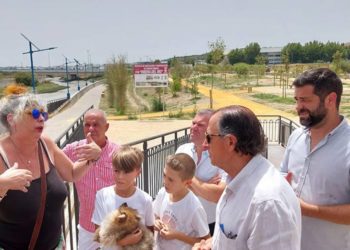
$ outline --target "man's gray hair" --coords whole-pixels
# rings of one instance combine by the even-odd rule
[[[197,111],[196,115],[201,116],[207,116],[211,117],[214,112],[214,110],[210,109],[202,109],[198,111]]]

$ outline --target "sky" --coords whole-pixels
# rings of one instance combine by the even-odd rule
[[[302,44],[315,40],[322,42],[350,42],[350,0],[190,0],[0,0],[0,67],[9,66],[30,66],[30,57],[21,53],[29,51],[29,43],[19,34],[22,33],[41,49],[57,46],[55,50],[33,53],[34,66],[58,66],[64,63],[63,55],[73,62],[73,57],[82,63],[104,64],[110,62],[113,57],[125,56],[128,62],[161,60],[176,56],[204,54],[209,51],[208,43],[214,42],[220,37],[225,41],[227,51],[237,48],[242,48],[252,42],[258,42],[261,47],[282,47],[291,42],[298,42]]]

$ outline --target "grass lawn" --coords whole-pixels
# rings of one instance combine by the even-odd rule
[[[37,93],[41,94],[42,93],[50,93],[58,91],[62,89],[66,89],[66,86],[62,86],[51,82],[50,81],[46,81],[44,82],[39,84],[36,88]]]
[[[295,104],[295,102],[294,98],[289,97],[283,98],[279,96],[272,94],[258,93],[260,94],[256,94],[252,95],[255,99],[256,98],[264,100],[271,102],[279,103],[284,104]]]

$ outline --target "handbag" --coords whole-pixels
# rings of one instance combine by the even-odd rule
[[[42,148],[39,141],[38,142],[38,153],[40,166],[41,186],[41,196],[40,207],[37,216],[33,231],[31,237],[30,243],[28,247],[28,250],[33,250],[37,241],[41,227],[43,219],[45,208],[46,200],[47,186],[45,170],[42,151]]]

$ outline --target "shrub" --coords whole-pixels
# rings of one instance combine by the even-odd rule
[[[25,72],[19,72],[15,74],[15,82],[19,84],[24,84],[26,86],[32,86],[31,79],[31,73]],[[37,86],[38,82],[36,79],[34,85]]]
[[[152,111],[158,112],[159,111],[163,111],[163,107],[164,105],[164,110],[166,110],[166,105],[164,104],[163,106],[163,101],[162,103],[161,99],[153,98],[152,101]]]

